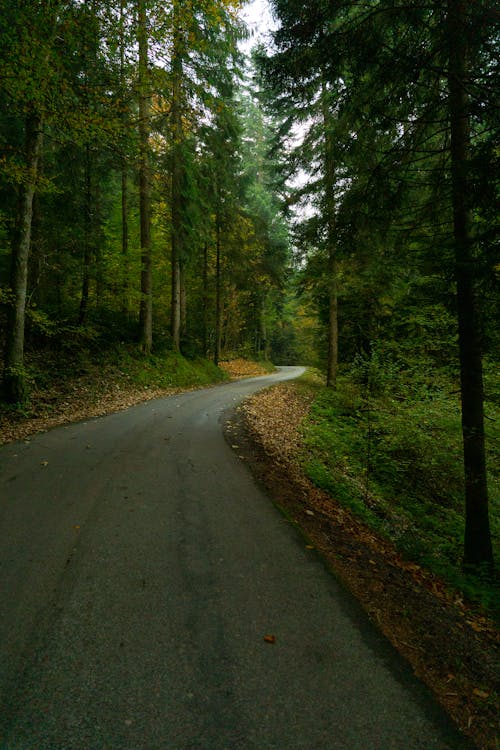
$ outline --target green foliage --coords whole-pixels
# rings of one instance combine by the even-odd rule
[[[493,607],[495,589],[489,578],[464,575],[461,570],[463,550],[464,502],[460,409],[455,393],[457,386],[443,374],[439,381],[421,370],[400,370],[394,362],[387,362],[379,355],[365,361],[358,359],[350,373],[340,378],[337,390],[323,389],[318,392],[304,429],[305,449],[303,460],[307,474],[318,486],[326,490],[361,517],[377,531],[391,539],[403,555],[428,567],[442,577],[488,607]],[[487,439],[493,541],[500,553],[500,484],[499,480],[500,412],[498,405],[488,401]]]
[[[155,353],[145,357],[139,356],[135,350],[128,349],[120,356],[120,366],[126,370],[133,382],[145,387],[153,386],[163,388],[207,385],[227,379],[227,375],[210,361],[204,359],[188,360],[178,353],[170,352]]]

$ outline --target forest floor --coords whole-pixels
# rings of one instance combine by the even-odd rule
[[[371,619],[409,662],[417,676],[425,682],[463,732],[471,737],[480,750],[498,750],[498,673],[499,635],[493,624],[455,593],[449,592],[439,579],[416,564],[404,560],[387,541],[379,537],[330,496],[314,487],[302,472],[299,459],[301,448],[300,424],[309,410],[312,394],[294,383],[286,383],[257,394],[242,405],[226,427],[229,443],[238,445],[238,455],[247,461],[255,475],[290,521],[304,532],[312,555],[316,549],[334,573],[361,603]],[[118,371],[96,368],[74,378],[64,380],[59,387],[52,382],[49,391],[40,388],[33,393],[30,408],[27,412],[6,408],[0,409],[0,444],[28,437],[56,426],[114,412],[144,401],[183,391],[186,387],[159,388],[152,386],[138,386]],[[264,374],[267,370],[258,364],[236,360],[220,364],[230,378]]]

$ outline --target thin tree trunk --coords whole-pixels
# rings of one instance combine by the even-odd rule
[[[141,259],[141,296],[139,318],[139,339],[141,351],[146,354],[150,353],[152,346],[152,254],[151,231],[151,194],[149,152],[149,127],[151,106],[148,67],[148,36],[145,0],[137,0],[138,16],[139,72],[139,193],[140,219]]]
[[[181,309],[181,291],[180,280],[181,274],[180,269],[180,265],[175,245],[175,240],[172,239],[172,256],[171,299],[171,329],[172,343],[174,351],[179,352],[180,348]]]
[[[39,306],[43,305],[45,289],[43,283],[43,273],[46,260],[45,244],[41,234],[37,229],[40,227],[42,215],[39,197],[35,191],[33,199],[31,234],[30,251],[27,287],[33,290],[31,296]],[[42,176],[44,167],[43,162],[43,149],[41,149],[37,168],[38,177]]]
[[[179,3],[174,2],[174,47],[172,55],[172,92],[171,115],[172,154],[171,161],[171,208],[172,216],[171,239],[171,271],[172,275],[171,290],[171,330],[172,342],[174,351],[180,351],[182,316],[181,310],[182,284],[181,276],[183,219],[182,212],[182,182],[183,178],[182,151],[182,140],[183,136],[181,104],[182,62],[182,55],[183,45]]]
[[[327,369],[326,378],[328,387],[335,388],[338,368],[338,302],[337,279],[335,195],[335,165],[333,155],[333,147],[330,126],[331,117],[328,104],[328,94],[326,82],[322,83],[322,98],[324,145],[324,175],[325,205],[327,225],[327,251],[328,255],[327,270],[328,318],[328,338]]]
[[[26,401],[27,391],[24,369],[25,316],[29,257],[33,211],[33,202],[36,186],[38,166],[42,141],[42,120],[38,114],[32,113],[26,116],[25,127],[25,147],[27,174],[27,183],[20,188],[17,225],[12,244],[11,287],[13,298],[13,304],[9,312],[7,327],[6,350],[4,373],[4,396],[9,403],[22,403]]]
[[[336,254],[333,246],[330,244],[328,258],[328,348],[327,371],[327,387],[336,388],[336,383],[338,368],[338,306],[337,283],[336,277],[337,273]]]
[[[127,318],[130,312],[129,297],[130,286],[129,271],[129,237],[128,214],[128,173],[127,156],[125,152],[125,141],[123,144],[123,153],[121,161],[121,194],[122,258],[123,267],[122,271],[123,275],[123,280],[121,292],[121,306],[122,312]],[[125,73],[125,33],[124,28],[126,13],[125,0],[121,0],[120,9],[120,81],[121,95],[124,100],[125,96],[126,86]],[[125,108],[125,103],[122,99],[121,105],[123,134],[125,134],[127,125],[127,112]]]
[[[208,245],[205,241],[203,251],[203,284],[202,307],[202,312],[203,316],[202,323],[202,338],[203,354],[206,358],[208,351]]]
[[[182,262],[180,265],[180,335],[181,341],[187,337],[187,301],[186,278],[184,265]]]
[[[95,185],[93,199],[93,210],[91,216],[92,220],[91,229],[91,241],[92,253],[95,270],[94,269],[95,281],[95,299],[97,311],[101,307],[104,289],[103,277],[102,258],[101,205],[101,187],[97,178]]]
[[[448,0],[447,26],[449,49],[449,69],[448,76],[451,137],[451,168],[453,217],[461,379],[462,421],[465,478],[466,512],[464,550],[464,565],[469,566],[484,563],[492,565],[493,559],[488,510],[488,497],[486,473],[483,403],[484,399],[480,337],[477,310],[477,301],[474,286],[474,260],[472,254],[470,220],[468,201],[469,191],[467,174],[469,162],[470,133],[466,87],[467,79],[467,25],[465,0]]]
[[[85,183],[84,202],[84,243],[83,266],[82,284],[79,310],[78,325],[82,326],[86,321],[90,290],[90,279],[92,260],[92,194],[90,145],[86,143],[85,152],[85,175],[84,179]]]
[[[220,361],[221,353],[222,325],[222,306],[221,273],[221,237],[220,218],[217,212],[216,223],[216,310],[215,331],[214,354],[214,363],[217,367]]]
[[[122,295],[122,311],[127,317],[129,314],[129,259],[129,238],[128,215],[128,174],[126,157],[122,158],[121,173],[121,213],[122,235],[122,245],[121,250],[122,254],[123,274],[123,281],[121,293]]]
[[[266,316],[266,297],[265,292],[261,298],[260,303],[260,307],[259,316],[260,322],[259,329],[260,327],[259,336],[259,354],[263,355],[264,359],[268,359],[269,352],[268,349],[267,333]]]

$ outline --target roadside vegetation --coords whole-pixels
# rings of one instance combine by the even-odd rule
[[[493,573],[485,566],[471,573],[463,571],[464,495],[460,408],[456,384],[444,374],[428,376],[419,368],[404,368],[379,354],[368,359],[357,358],[349,373],[339,376],[336,390],[323,387],[319,378],[306,375],[303,386],[315,391],[310,411],[303,424],[303,451],[301,462],[308,478],[352,511],[379,535],[392,541],[402,556],[432,571],[448,585],[483,607],[487,613],[498,621],[500,617],[498,570]],[[488,476],[491,508],[492,540],[497,560],[500,547],[500,405],[498,383],[492,367],[486,367],[486,400],[485,404]]]

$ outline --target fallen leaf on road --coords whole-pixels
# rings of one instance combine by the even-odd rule
[[[264,641],[271,644],[275,644],[276,642],[276,637],[273,635],[265,635],[264,637]]]

